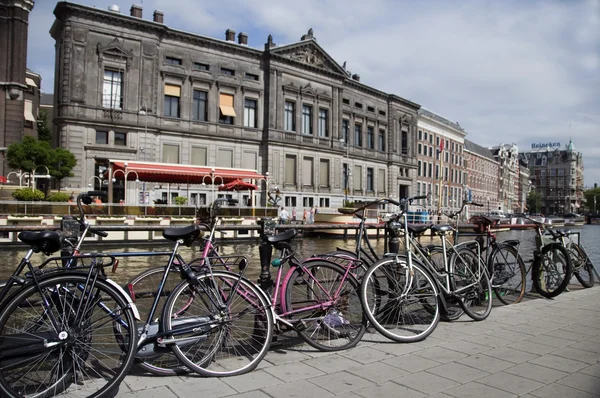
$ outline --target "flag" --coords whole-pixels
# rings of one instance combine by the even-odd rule
[[[444,149],[444,139],[441,139],[440,142],[439,152],[441,153]]]

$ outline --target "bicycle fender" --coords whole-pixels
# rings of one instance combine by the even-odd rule
[[[141,319],[139,312],[136,305],[133,302],[131,298],[125,291],[121,286],[114,281],[106,277],[105,281],[113,287],[122,294],[122,295],[126,300],[129,305],[129,306],[132,311],[134,316],[137,321],[140,321]]]

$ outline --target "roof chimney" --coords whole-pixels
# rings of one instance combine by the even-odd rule
[[[163,24],[164,22],[164,14],[162,11],[156,10],[155,10],[153,14],[153,20],[154,22]]]
[[[357,81],[360,82],[360,75],[356,74],[353,74],[352,77],[352,79]]]
[[[225,40],[228,41],[235,42],[235,30],[229,29],[227,29],[225,33]]]
[[[110,5],[108,8],[109,11],[113,12],[120,13],[120,7],[117,5]]]
[[[133,5],[132,5],[130,10],[130,14],[132,17],[141,18],[142,18],[142,13],[143,9],[141,5],[137,5],[135,4]]]
[[[244,32],[240,32],[238,35],[238,43],[242,45],[247,45],[248,43],[248,35],[245,33]]]

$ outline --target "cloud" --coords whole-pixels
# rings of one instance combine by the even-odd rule
[[[143,0],[144,18],[149,20],[154,9],[165,11],[165,23],[170,27],[223,39],[226,28],[248,32],[250,46],[262,49],[269,33],[279,45],[295,42],[312,27],[320,45],[341,64],[347,60],[348,69],[361,75],[361,81],[380,90],[401,96],[460,123],[467,130],[469,139],[484,146],[498,145],[498,136],[505,142],[514,142],[526,150],[532,142],[551,140],[567,143],[570,137],[584,156],[586,186],[600,181],[600,163],[595,149],[600,128],[599,112],[600,106],[600,0],[546,0],[518,1],[465,0],[460,2],[434,1],[421,2],[390,0],[306,0],[302,2],[284,2],[273,0],[225,0],[199,3],[195,0]],[[55,2],[36,2],[30,32],[29,67],[38,70],[53,70],[53,41],[48,34],[53,18],[52,12]],[[117,0],[81,0],[81,4],[94,5],[104,9]],[[52,91],[46,84],[53,76],[44,76],[44,90]],[[121,12],[128,14],[130,4],[121,4]]]

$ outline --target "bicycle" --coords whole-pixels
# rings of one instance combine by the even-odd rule
[[[594,267],[580,240],[580,236],[579,232],[574,232],[567,230],[558,230],[548,229],[554,240],[561,243],[566,248],[572,263],[572,273],[584,288],[590,288],[594,286]],[[573,241],[573,235],[578,237],[577,242]]]
[[[34,253],[43,253],[49,256],[62,248],[65,241],[64,234],[53,231],[21,232],[18,239],[31,246],[7,282],[3,283],[0,296],[0,389],[2,396],[11,397],[45,398],[58,394],[67,397],[103,397],[114,391],[125,376],[133,363],[137,338],[135,331],[137,313],[128,296],[116,283],[105,277],[104,267],[113,265],[115,260],[109,256],[97,255],[79,255],[66,257],[51,257],[37,267],[32,266],[31,259]],[[53,270],[46,267],[51,263],[57,265]],[[65,260],[70,264],[69,268],[63,268]],[[28,272],[20,276],[27,267]]]

